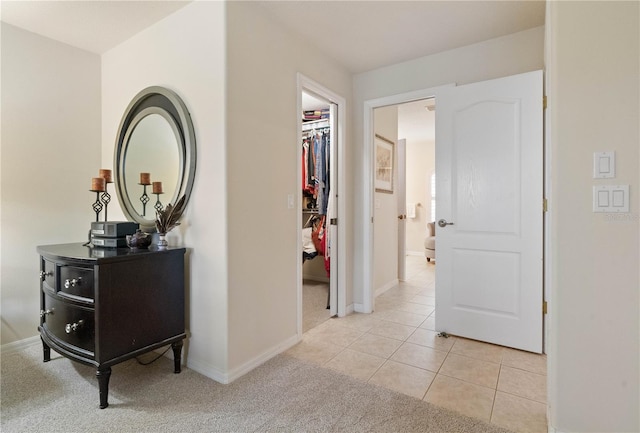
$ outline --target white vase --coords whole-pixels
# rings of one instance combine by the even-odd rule
[[[157,242],[158,249],[165,249],[168,247],[168,243],[166,239],[166,233],[158,233],[158,244]]]

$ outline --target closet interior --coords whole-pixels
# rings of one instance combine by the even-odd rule
[[[302,119],[302,165],[301,181],[302,209],[302,233],[303,255],[302,259],[303,291],[303,333],[329,319],[331,256],[331,243],[328,216],[332,214],[331,183],[331,114],[330,103],[303,91],[302,98],[303,106]]]

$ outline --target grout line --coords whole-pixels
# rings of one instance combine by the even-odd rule
[[[496,382],[496,386],[493,399],[492,407],[490,415],[490,422],[493,418],[493,413],[495,406],[496,399],[497,395],[499,382],[501,373],[502,373],[502,365],[501,365],[499,370],[498,377]]]

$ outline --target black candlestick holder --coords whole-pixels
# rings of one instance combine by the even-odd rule
[[[150,199],[146,191],[147,185],[149,184],[139,184],[143,186],[143,193],[140,198],[143,207],[142,208],[142,216],[146,216],[146,205],[150,200]]]
[[[157,200],[154,206],[155,210],[159,212],[160,211],[163,209],[163,206],[159,199],[159,195],[163,193],[155,193],[157,197]]]
[[[108,190],[108,184],[113,182],[105,182],[105,191],[100,195],[100,199],[101,201],[104,205],[105,214],[104,221],[108,221],[108,205],[111,200],[111,197],[107,190]]]
[[[99,215],[102,209],[103,209],[103,205],[100,199],[100,192],[104,192],[102,191],[94,190],[90,190],[91,192],[95,192],[96,194],[96,201],[92,204],[92,208],[96,214],[96,222],[100,221],[99,220]]]

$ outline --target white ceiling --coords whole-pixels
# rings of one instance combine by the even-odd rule
[[[353,1],[263,1],[259,4],[277,20],[312,43],[347,67],[353,73],[358,73],[471,44],[543,25],[545,14],[545,0],[505,1],[486,1],[482,0],[464,1],[449,0],[445,1],[424,0],[402,1]]]
[[[544,25],[545,0],[460,1],[456,0],[328,1],[301,0],[297,1],[269,1],[257,2],[273,19],[342,64],[352,73],[358,73],[475,43],[539,26]],[[191,1],[145,0],[57,1],[0,0],[0,17],[3,21],[32,32],[99,54],[103,53],[186,5]],[[432,139],[434,113],[425,111],[423,101],[399,107],[400,120],[399,127],[400,138],[409,138],[417,134],[424,134],[423,125],[427,124],[427,139]]]
[[[427,0],[417,1],[261,1],[257,2],[264,10],[284,26],[313,44],[344,65],[353,73],[357,73],[478,42],[542,25],[544,25],[545,0],[503,1],[487,1],[483,0],[461,1],[450,0],[444,1]],[[92,52],[103,53],[180,8],[190,1],[107,1],[50,1],[2,0],[0,17],[5,22]]]

